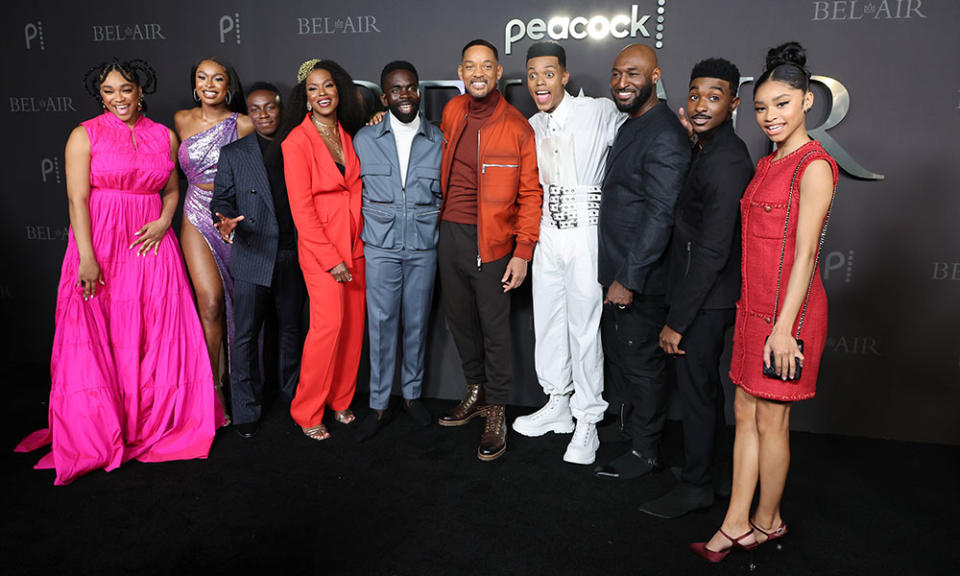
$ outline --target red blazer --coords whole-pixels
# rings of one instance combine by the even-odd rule
[[[308,113],[302,123],[293,129],[282,143],[285,178],[292,215],[297,230],[301,264],[306,272],[328,271],[341,262],[352,268],[355,260],[363,257],[361,204],[362,187],[359,161],[354,151],[351,137],[340,125],[339,130],[344,157],[345,175],[341,175]]]

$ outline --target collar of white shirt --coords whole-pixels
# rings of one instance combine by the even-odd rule
[[[552,113],[547,114],[550,123],[556,124],[559,129],[564,130],[569,116],[572,112],[573,104],[573,98],[568,92],[564,90],[564,96],[559,105],[554,110]]]

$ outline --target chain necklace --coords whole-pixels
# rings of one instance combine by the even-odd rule
[[[335,150],[335,160],[338,159],[342,162],[343,158],[343,153],[338,132],[336,128],[332,130],[324,124],[311,115],[311,119],[323,139],[327,145]]]

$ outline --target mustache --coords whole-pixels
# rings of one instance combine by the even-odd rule
[[[692,119],[712,119],[712,116],[702,113],[698,113],[691,116],[689,117]]]

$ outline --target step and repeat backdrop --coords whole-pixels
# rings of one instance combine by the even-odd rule
[[[638,41],[656,48],[663,74],[658,93],[675,109],[683,103],[691,67],[700,59],[720,55],[740,65],[743,103],[735,126],[757,160],[770,150],[752,115],[752,79],[761,72],[767,48],[788,40],[799,40],[808,50],[808,65],[815,75],[816,104],[808,120],[812,132],[836,158],[843,170],[821,266],[830,304],[830,329],[816,400],[795,406],[794,427],[800,430],[956,444],[960,443],[960,200],[960,145],[954,137],[960,127],[959,3],[949,0],[795,0],[762,3],[749,0],[525,1],[424,0],[402,3],[364,0],[256,2],[252,0],[174,1],[111,6],[61,0],[9,4],[3,22],[2,118],[0,224],[4,250],[0,251],[0,362],[49,362],[57,283],[69,225],[64,170],[64,145],[71,128],[100,111],[81,85],[82,74],[93,64],[114,57],[147,59],[159,73],[158,92],[149,97],[150,117],[171,127],[174,111],[193,106],[190,67],[200,57],[217,56],[232,62],[246,86],[259,79],[274,82],[286,93],[293,85],[300,62],[316,56],[340,62],[360,84],[375,87],[383,64],[397,58],[410,60],[420,69],[427,118],[438,122],[445,101],[462,89],[455,73],[463,44],[480,36],[499,46],[504,73],[501,89],[527,116],[536,111],[522,81],[525,50],[536,39],[553,38],[566,48],[573,92],[609,97],[608,71],[619,48]],[[458,357],[439,309],[435,305],[425,394],[432,397],[458,398],[464,385]],[[533,405],[543,401],[533,368],[533,338],[529,288],[515,295],[515,403]],[[366,386],[366,370],[360,371],[360,390]]]

